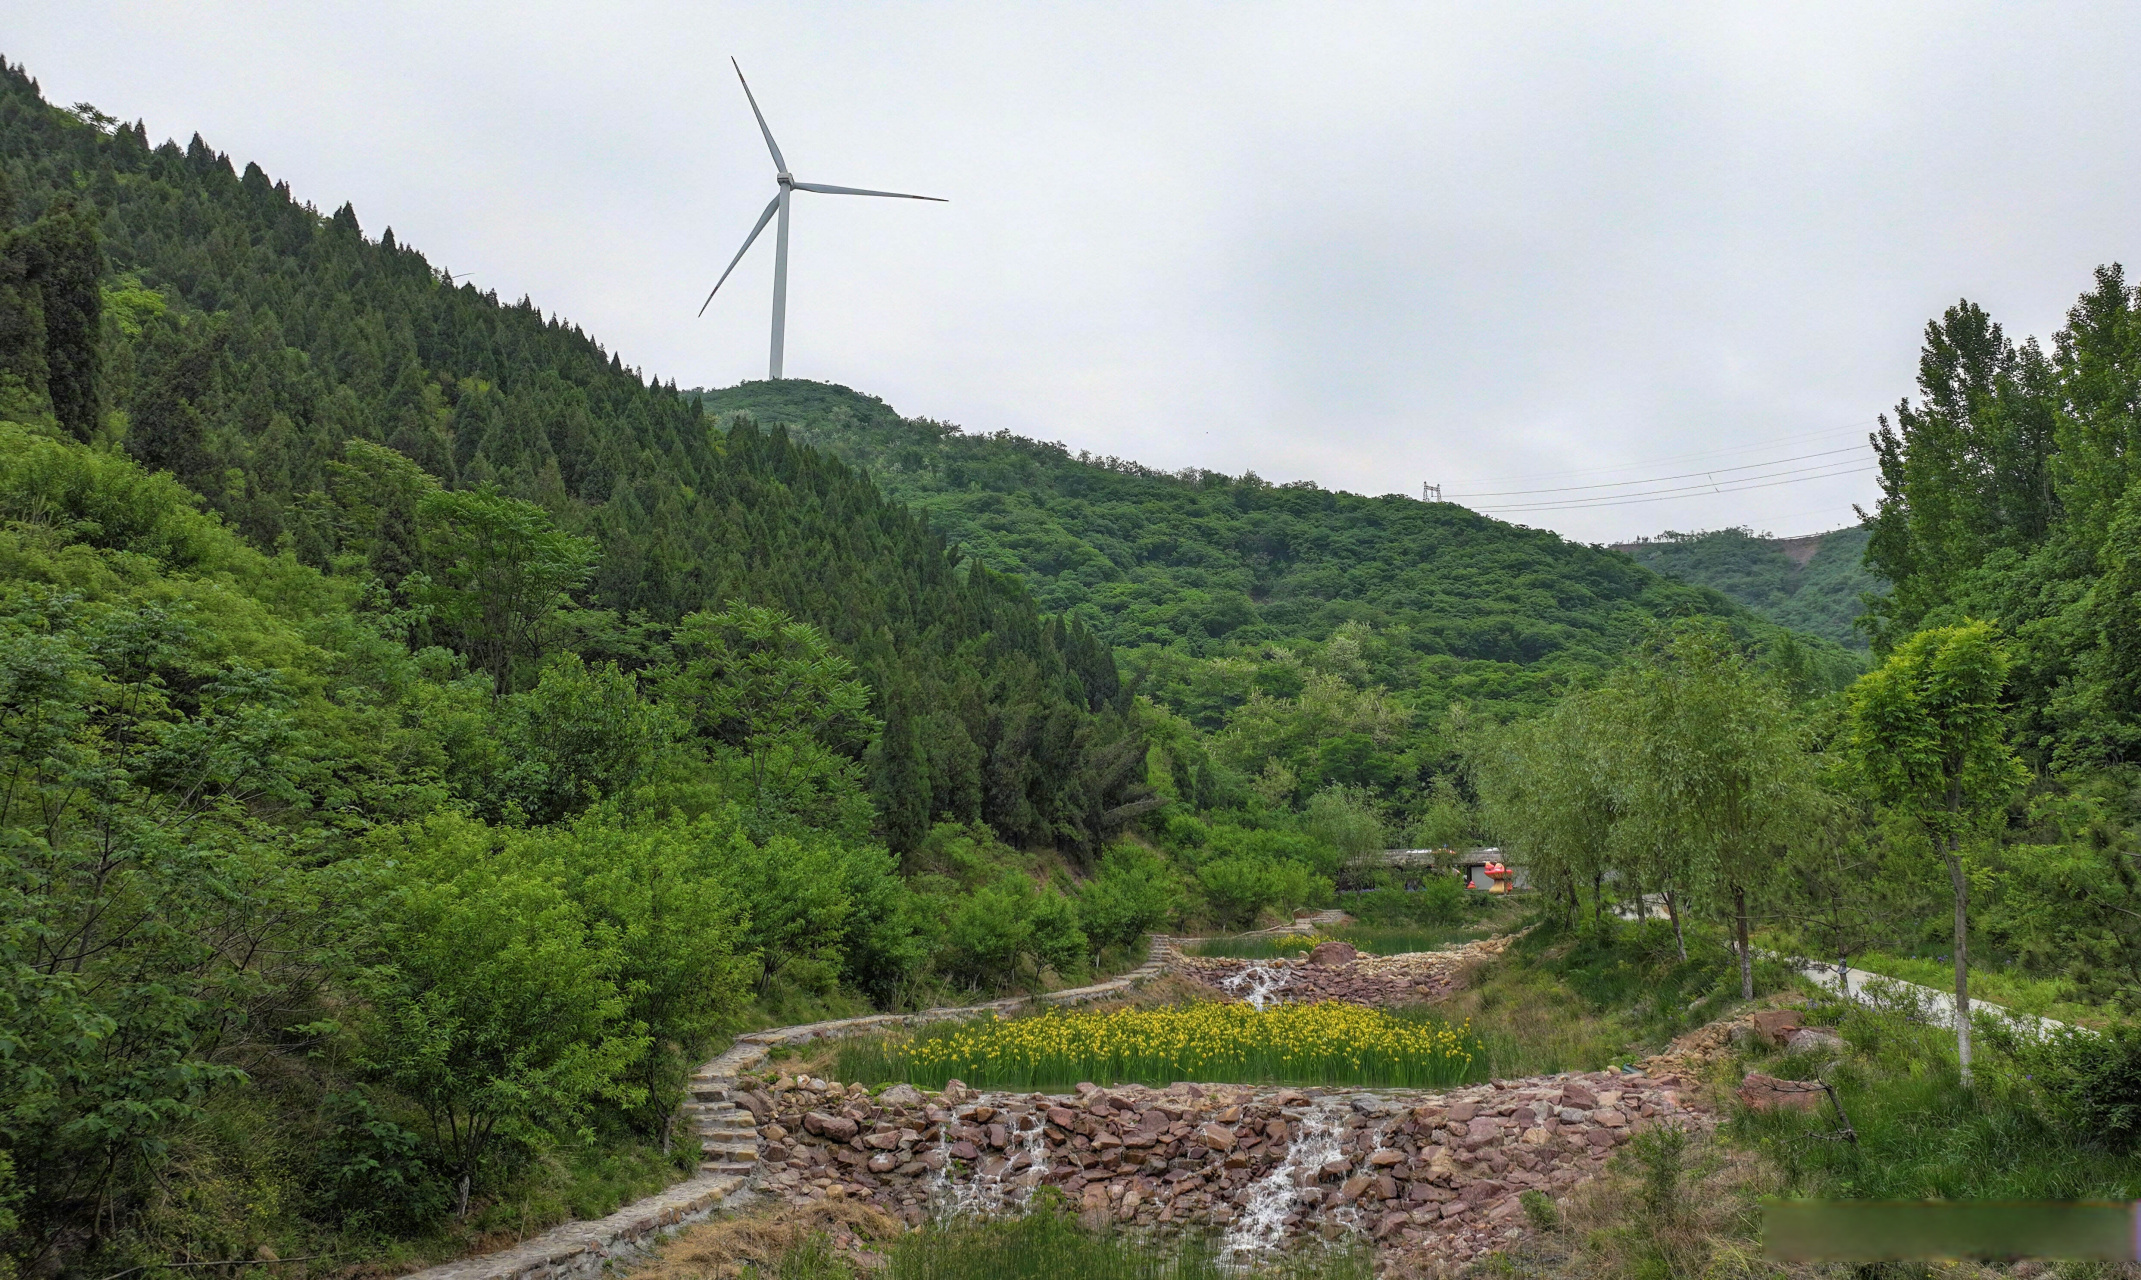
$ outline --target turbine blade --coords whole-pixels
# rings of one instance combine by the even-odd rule
[[[797,190],[827,194],[903,198],[948,203],[948,199],[905,193],[851,188],[821,184],[797,182],[790,184]]]
[[[732,65],[736,70],[765,141],[780,173],[788,173],[788,168],[764,118],[762,113],[759,109],[736,60],[732,56]]]
[[[739,250],[700,308],[698,315],[703,317],[705,309],[741,259],[778,210],[781,198],[777,195],[768,205],[756,223]]]

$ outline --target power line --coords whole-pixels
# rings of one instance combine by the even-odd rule
[[[1482,497],[1576,492],[1584,490],[1622,488],[1701,476],[1712,476],[1729,472],[1755,470],[1809,459],[1863,451],[1862,446],[1849,446],[1760,463],[1714,468],[1703,471],[1643,479],[1553,488],[1512,491],[1497,491],[1449,495],[1449,500]]]
[[[1493,509],[1507,509],[1533,507],[1587,505],[1634,497],[1666,496],[1719,491],[1719,487],[1798,476],[1809,478],[1821,478],[1817,475],[1838,467],[1861,469],[1875,464],[1853,460],[1833,460],[1825,463],[1756,475],[1733,477],[1729,479],[1634,493],[1610,493],[1563,499],[1540,500],[1514,504],[1486,504]]]
[[[1869,473],[1879,470],[1875,464],[1782,479],[1766,480],[1756,477],[1746,478],[1754,483],[1729,483],[1723,486],[1697,486],[1687,489],[1646,496],[1619,497],[1581,501],[1565,504],[1530,504],[1474,508],[1479,513],[1498,515],[1512,513],[1523,514],[1581,510],[1678,500],[1710,494],[1726,494],[1829,478]]]
[[[1538,472],[1486,477],[1478,482],[1488,483],[1510,480],[1556,479],[1651,467],[1657,465],[1730,454],[1739,454],[1766,447],[1833,436],[1843,432],[1866,431],[1878,424],[1873,420],[1859,423],[1767,438],[1745,444],[1666,455],[1635,462],[1553,472]]]

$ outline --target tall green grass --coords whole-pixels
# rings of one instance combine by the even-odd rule
[[[1207,938],[1188,944],[1184,949],[1187,954],[1201,957],[1264,960],[1305,956],[1313,945],[1313,940],[1303,935],[1255,936],[1232,935]]]
[[[1378,955],[1389,955],[1440,950],[1478,940],[1492,932],[1491,927],[1476,924],[1422,925],[1378,925],[1357,924],[1330,927],[1323,930],[1326,936],[1348,943],[1363,951]]]
[[[1082,1230],[1058,1196],[1050,1194],[1035,1211],[1016,1219],[963,1222],[931,1227],[904,1236],[892,1245],[880,1275],[886,1280],[1373,1280],[1373,1255],[1365,1248],[1329,1249],[1311,1245],[1292,1255],[1240,1266],[1221,1265],[1215,1242],[1198,1236],[1162,1241]]]
[[[1733,1134],[1760,1147],[1776,1164],[1795,1193],[1847,1198],[1890,1199],[2133,1199],[2141,1196],[2141,1156],[2107,1147],[2099,1134],[2071,1132],[2053,1119],[2030,1078],[1993,1051],[1982,1055],[1971,1088],[1961,1085],[1952,1031],[1910,1022],[1890,1012],[1831,1003],[1820,1007],[1853,1050],[1839,1062],[1783,1055],[1761,1068],[1779,1076],[1826,1079],[1835,1085],[1857,1136],[1856,1143],[1834,1140],[1839,1123],[1828,1108],[1813,1116],[1795,1112],[1744,1113],[1733,1120]]]

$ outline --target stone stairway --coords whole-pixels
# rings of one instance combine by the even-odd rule
[[[757,1171],[760,1142],[755,1115],[733,1098],[734,1078],[703,1073],[694,1076],[690,1088],[690,1099],[684,1106],[685,1114],[701,1144],[701,1173],[748,1177]]]

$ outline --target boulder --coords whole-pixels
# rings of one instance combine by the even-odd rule
[[[1795,1053],[1841,1054],[1847,1051],[1846,1042],[1836,1032],[1822,1028],[1801,1028],[1792,1032],[1785,1041],[1787,1051]]]
[[[913,1107],[921,1105],[924,1100],[920,1091],[910,1084],[896,1083],[881,1092],[877,1099],[879,1104],[886,1107]]]
[[[1196,1137],[1209,1149],[1223,1152],[1232,1151],[1236,1144],[1236,1137],[1232,1129],[1219,1124],[1209,1124],[1197,1131]]]
[[[1758,1035],[1774,1045],[1781,1047],[1787,1043],[1791,1033],[1800,1029],[1802,1025],[1800,1012],[1792,1008],[1760,1011],[1753,1016],[1752,1023]]]
[[[839,1142],[845,1142],[855,1137],[858,1130],[857,1122],[844,1116],[836,1116],[813,1110],[803,1117],[803,1127],[810,1133]]]
[[[1825,1090],[1821,1082],[1785,1080],[1757,1072],[1748,1072],[1738,1091],[1739,1100],[1753,1110],[1764,1111],[1791,1109],[1810,1113],[1819,1112],[1825,1096]]]
[[[1347,965],[1354,962],[1358,956],[1358,951],[1347,943],[1336,941],[1327,941],[1314,946],[1309,955],[1309,964],[1323,966]]]

